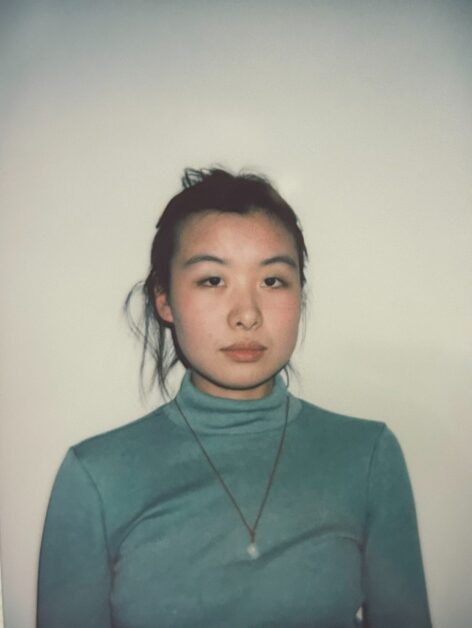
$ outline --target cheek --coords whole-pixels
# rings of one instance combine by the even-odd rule
[[[285,307],[281,307],[274,318],[273,323],[276,328],[278,336],[281,340],[283,339],[285,345],[292,347],[295,345],[298,335],[301,315],[301,302],[297,300],[286,303]]]
[[[301,299],[294,296],[289,295],[285,300],[278,303],[277,307],[272,309],[271,312],[272,317],[277,320],[279,325],[285,326],[286,329],[290,329],[295,326],[298,326],[301,314]]]
[[[207,340],[218,336],[217,330],[221,319],[221,315],[216,308],[210,308],[204,303],[191,299],[193,300],[183,300],[176,302],[174,310],[174,326],[180,343],[189,346],[198,345],[203,339]]]

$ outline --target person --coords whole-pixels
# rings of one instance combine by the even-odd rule
[[[103,628],[312,626],[316,627],[423,628],[431,626],[412,491],[402,452],[392,432],[381,422],[341,416],[294,397],[288,390],[283,377],[295,346],[304,299],[306,249],[303,234],[294,211],[266,179],[252,174],[234,174],[216,169],[184,171],[183,188],[168,204],[157,225],[148,278],[135,289],[144,296],[143,358],[153,356],[152,379],[166,392],[169,371],[180,361],[186,370],[177,396],[141,419],[85,441],[69,450],[54,483],[44,529],[39,561],[38,628]]]

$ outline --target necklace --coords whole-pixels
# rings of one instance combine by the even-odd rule
[[[233,505],[238,513],[241,520],[248,532],[250,541],[247,547],[247,552],[251,559],[258,559],[259,553],[256,543],[256,532],[266,504],[274,479],[276,470],[280,459],[285,438],[288,420],[289,408],[289,397],[287,394],[285,413],[285,418],[282,433],[272,468],[268,480],[264,495],[261,502],[254,524],[250,525],[235,498],[221,474],[216,467],[197,433],[193,428],[181,408],[175,397],[174,401],[186,424],[210,466]]]

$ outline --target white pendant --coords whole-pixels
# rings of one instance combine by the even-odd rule
[[[247,552],[251,559],[257,559],[259,556],[259,552],[255,542],[251,542],[247,547]]]

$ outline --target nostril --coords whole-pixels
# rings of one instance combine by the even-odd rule
[[[240,319],[236,322],[236,326],[241,327],[247,330],[251,329],[256,326],[260,325],[260,318],[258,317],[251,317],[250,319],[248,318],[244,319]]]

